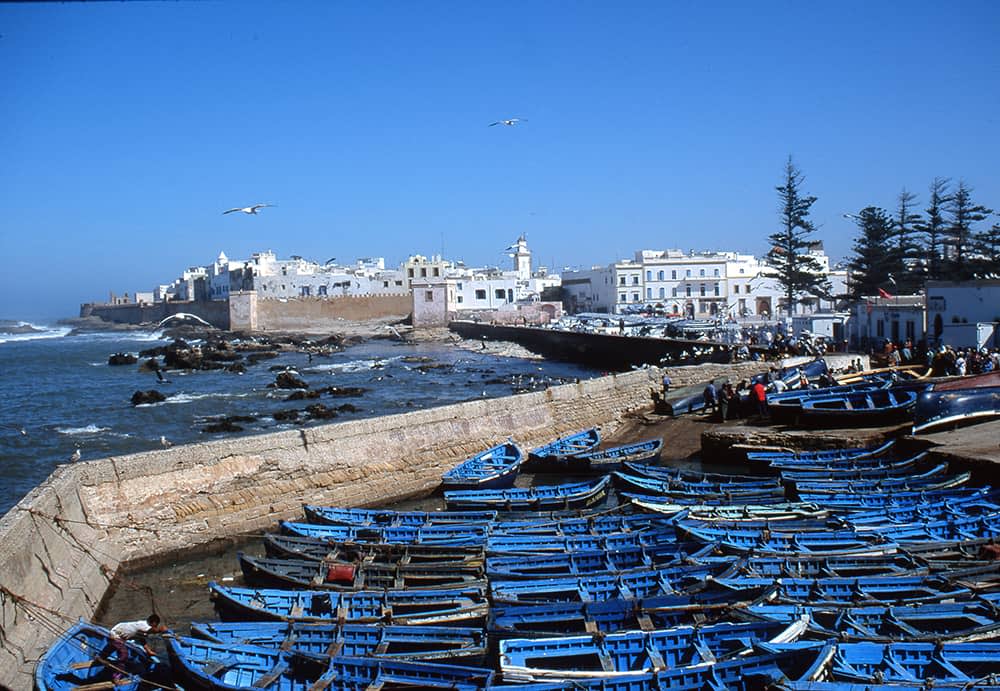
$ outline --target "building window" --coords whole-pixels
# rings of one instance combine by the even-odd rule
[[[914,340],[915,338],[915,322],[912,320],[907,320],[905,324],[905,334],[907,339]]]
[[[383,286],[384,288],[388,288],[389,286],[389,281],[383,281]]]
[[[409,279],[414,277],[414,269],[412,268],[408,268],[407,271]]]
[[[626,302],[626,294],[624,293],[620,293],[619,296],[619,302],[622,303]]]
[[[640,276],[635,274],[632,278],[632,284],[635,285],[639,285],[640,281]]]
[[[719,295],[720,297],[720,287],[718,283],[714,284],[714,295],[718,297]]]
[[[734,294],[739,294],[740,292],[740,286],[737,284],[736,284],[732,287],[734,287]]]
[[[715,277],[719,277],[720,275],[720,270],[717,268],[715,268],[714,271],[714,275]]]
[[[436,266],[433,270],[433,276],[437,277],[440,276],[440,269],[437,267]]]
[[[434,292],[431,290],[428,290],[424,291],[424,296],[425,302],[433,302],[434,300]]]
[[[459,291],[463,290],[463,283],[460,282],[456,284],[456,286]]]
[[[658,279],[659,281],[663,281],[665,277],[664,270],[659,270],[657,276],[658,274]]]
[[[691,269],[687,269],[686,272],[686,277],[690,278],[692,274]]]
[[[700,294],[703,298],[706,294],[706,288],[705,284],[700,284]]]
[[[647,287],[646,292],[646,296],[648,300],[651,300],[653,296],[653,290],[651,287]]]
[[[884,323],[880,318],[876,323],[876,333],[877,337],[884,337]]]
[[[640,294],[637,292],[633,292],[632,295],[632,302],[637,304],[640,300]]]
[[[652,272],[651,270],[647,270],[646,273],[646,279],[647,281],[651,281],[652,279]]]
[[[328,289],[327,285],[322,285],[318,287],[318,295],[321,296],[326,296],[328,293]]]
[[[677,287],[673,287],[672,290],[672,297],[677,297]]]
[[[692,291],[691,285],[690,284],[686,286],[686,295],[687,297],[691,297]]]
[[[281,286],[281,290],[284,291],[286,288],[285,284],[282,284]]]
[[[623,276],[620,276],[619,284],[624,286],[625,284],[626,286],[626,278],[623,274]]]
[[[403,285],[403,281],[401,280],[396,280],[395,283],[396,286],[401,286]]]
[[[461,304],[462,302],[463,304],[463,297],[462,295],[458,295],[457,298],[457,303]]]
[[[478,300],[485,300],[486,298],[486,290],[484,289],[477,289],[475,292],[475,298]]]
[[[300,295],[304,297],[306,297],[310,296],[311,292],[310,287],[308,286],[302,286],[300,289]]]
[[[671,273],[671,278],[672,280],[676,280],[677,278],[677,272],[676,270],[672,270]]]
[[[513,289],[508,289],[507,294],[507,301],[511,303],[515,302],[514,301],[514,293]]]
[[[659,291],[659,298],[661,299],[665,298],[665,288],[660,286]]]
[[[427,277],[427,269],[425,268],[421,268],[420,272],[421,277]]]
[[[745,291],[748,295],[751,291],[751,288],[750,284],[746,284],[745,289]]]
[[[505,299],[505,293],[504,289],[495,289],[495,298],[501,300]]]

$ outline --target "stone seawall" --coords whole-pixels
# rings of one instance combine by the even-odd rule
[[[456,404],[403,414],[205,443],[62,466],[0,520],[0,686],[31,688],[30,674],[37,657],[72,620],[93,615],[117,569],[126,562],[154,560],[220,539],[272,528],[277,520],[301,515],[301,502],[356,506],[380,504],[434,490],[442,472],[460,460],[511,435],[530,448],[565,433],[600,424],[607,435],[630,413],[649,406],[649,388],[658,387],[659,370],[651,368],[560,386],[542,392]],[[718,377],[723,366],[690,368],[692,378]]]

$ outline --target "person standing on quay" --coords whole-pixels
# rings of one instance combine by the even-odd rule
[[[717,402],[717,391],[714,382],[710,381],[705,388],[703,392],[704,405],[705,407],[703,415],[711,415],[715,413]]]
[[[730,407],[736,396],[736,394],[731,383],[727,381],[722,387],[719,399],[719,405],[721,421],[723,423],[730,417]]]
[[[766,389],[762,382],[758,381],[753,385],[751,391],[757,403],[758,414],[763,418],[767,418],[766,393]]]
[[[664,397],[669,392],[672,382],[666,370],[664,370],[662,380],[662,393]]]

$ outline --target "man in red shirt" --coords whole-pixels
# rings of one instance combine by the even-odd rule
[[[758,414],[762,417],[767,417],[766,395],[766,391],[765,387],[761,381],[757,381],[751,388],[752,394],[757,403]]]

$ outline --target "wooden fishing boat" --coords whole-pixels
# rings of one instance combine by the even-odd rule
[[[846,525],[858,530],[876,529],[882,526],[891,526],[911,523],[986,515],[1000,511],[1000,505],[983,497],[974,495],[959,499],[943,499],[935,501],[917,502],[902,506],[891,506],[872,511],[856,511],[843,515],[840,519]]]
[[[193,622],[190,627],[194,637],[222,645],[235,646],[249,645],[290,651],[317,656],[342,655],[431,661],[435,660],[452,661],[468,665],[481,665],[486,652],[486,640],[482,629],[445,626],[414,626],[351,624],[310,624],[275,621],[267,622]]]
[[[362,527],[395,527],[400,526],[421,527],[432,524],[456,523],[469,524],[489,524],[496,520],[498,514],[494,511],[476,511],[472,512],[450,511],[427,512],[423,511],[396,511],[379,509],[342,508],[304,504],[303,509],[307,522],[335,525],[342,525]]]
[[[810,618],[809,630],[812,635],[833,638],[843,641],[931,641],[970,642],[1000,638],[1000,620],[995,609],[987,603],[973,600],[964,602],[923,604],[906,606],[866,606],[832,607],[801,605],[754,604],[740,610],[742,616],[764,619],[785,624],[799,620],[804,614]]]
[[[798,492],[800,500],[821,503],[826,506],[840,510],[856,509],[861,510],[873,510],[889,507],[908,507],[918,503],[923,503],[941,500],[957,500],[984,496],[990,492],[989,487],[969,489],[959,487],[939,490],[922,488],[918,490],[905,491],[889,490],[863,493],[856,493],[845,490],[838,492]]]
[[[601,438],[599,430],[595,427],[559,438],[542,446],[534,448],[529,452],[527,464],[534,471],[546,471],[565,470],[570,467],[575,468],[577,463],[574,459],[579,455],[596,450],[600,443]],[[586,464],[581,462],[579,467],[586,468]]]
[[[903,576],[867,576],[847,578],[837,577],[803,578],[757,578],[753,577],[715,578],[711,580],[712,587],[720,587],[735,593],[769,591],[768,600],[777,603],[835,606],[844,607],[863,604],[911,604],[941,602],[957,598],[967,598],[972,594],[968,587],[959,585],[939,576],[929,575]]]
[[[512,510],[565,509],[595,506],[604,499],[610,485],[610,477],[604,477],[594,482],[539,486],[528,488],[516,488],[500,490],[447,491],[443,494],[447,505],[453,509],[489,509]]]
[[[635,492],[664,496],[729,495],[736,503],[746,499],[746,503],[752,503],[754,497],[783,497],[785,493],[780,481],[774,477],[756,480],[725,482],[689,482],[681,480],[663,480],[617,471],[612,474],[616,485],[620,488]]]
[[[731,578],[737,575],[741,576],[763,578],[801,578],[878,576],[901,575],[925,575],[931,570],[912,556],[900,554],[871,556],[866,555],[856,556],[851,555],[814,557],[808,556],[752,556],[735,561],[730,569],[723,576]]]
[[[306,655],[252,645],[225,645],[193,638],[176,636],[167,638],[166,645],[171,667],[175,676],[185,689],[200,691],[227,691],[240,689],[271,688],[280,691],[308,688],[319,684],[328,671],[329,657]]]
[[[738,504],[733,505],[673,504],[651,501],[649,497],[637,498],[638,495],[630,495],[630,502],[644,511],[660,513],[671,516],[676,516],[682,512],[688,517],[702,522],[723,521],[731,522],[748,521],[764,521],[773,522],[808,520],[823,520],[828,518],[832,512],[826,509],[822,509],[816,504],[797,502],[783,502],[770,505]]]
[[[466,460],[444,474],[442,478],[442,486],[448,489],[464,489],[468,490],[481,489],[495,489],[512,487],[524,457],[523,451],[512,441],[492,447]]]
[[[855,532],[850,530],[806,532],[786,532],[765,527],[716,527],[711,524],[703,524],[679,520],[676,525],[678,534],[697,541],[719,544],[723,549],[738,553],[799,553],[813,555],[873,555],[894,554],[898,549],[897,545],[884,539],[881,535]]]
[[[606,449],[579,454],[574,457],[572,469],[585,468],[591,472],[609,473],[622,468],[624,463],[654,463],[659,460],[663,445],[662,439],[654,439]]]
[[[1000,386],[966,388],[955,390],[932,390],[921,394],[915,408],[913,434],[924,433],[982,422],[1000,417]]]
[[[977,375],[950,378],[942,381],[933,381],[932,391],[951,391],[964,390],[976,388],[983,388],[1000,387],[1000,371],[995,370],[990,372]]]
[[[642,493],[619,490],[618,495],[620,499],[632,502],[644,502],[648,504],[662,504],[668,512],[676,512],[677,507],[686,508],[690,506],[711,507],[741,507],[745,505],[758,506],[779,506],[788,504],[782,487],[780,493],[776,490],[763,490],[759,492],[742,492],[735,494],[726,493],[720,494],[671,492],[667,494],[650,494],[648,490]]]
[[[282,558],[296,558],[333,563],[354,563],[365,561],[391,566],[413,564],[442,568],[452,566],[461,569],[471,566],[481,566],[484,562],[484,550],[482,546],[466,547],[451,547],[427,545],[361,544],[350,542],[340,542],[323,538],[272,534],[264,534],[263,543],[268,556]]]
[[[357,691],[384,689],[446,689],[456,691],[483,691],[494,688],[494,670],[483,668],[441,664],[429,662],[339,656],[331,659],[330,666],[331,679],[336,680],[333,688]]]
[[[831,460],[785,459],[777,459],[770,461],[769,468],[774,471],[815,471],[819,470],[844,471],[891,468],[896,464],[905,462],[909,459],[895,460],[887,456],[876,456],[863,458]]]
[[[1000,641],[981,641],[973,643],[935,643],[917,642],[877,643],[871,642],[839,643],[827,673],[835,681],[861,683],[875,679],[885,682],[926,682],[936,687],[936,682],[974,684],[1000,673]]]
[[[766,403],[771,421],[778,424],[795,424],[802,412],[802,404],[804,400],[819,398],[830,398],[859,393],[863,394],[872,391],[888,388],[892,382],[888,380],[877,382],[870,382],[866,381],[858,383],[838,386],[802,389],[800,388],[777,393],[768,393]]]
[[[798,422],[803,425],[821,425],[825,426],[845,424],[856,426],[888,425],[912,419],[918,395],[916,391],[891,388],[855,392],[825,398],[819,397],[802,399]]]
[[[716,553],[716,545],[695,542],[679,542],[655,547],[630,547],[614,551],[594,550],[565,553],[551,553],[535,554],[528,560],[522,555],[500,555],[487,557],[486,572],[488,578],[500,580],[552,578],[630,571],[637,569],[648,569],[675,564],[687,560],[710,556]]]
[[[805,632],[808,621],[806,617],[790,626],[773,622],[720,623],[697,627],[687,626],[651,631],[634,631],[608,634],[534,639],[507,639],[500,642],[499,664],[504,681],[521,682],[608,678],[716,663],[718,657],[740,651],[751,652],[753,643],[764,639],[779,643],[795,641]]]
[[[307,588],[344,591],[381,589],[456,588],[477,583],[483,576],[483,569],[478,565],[470,565],[463,568],[416,565],[382,565],[372,562],[361,562],[354,564],[345,564],[281,558],[256,558],[238,551],[237,555],[245,582],[249,586],[271,588]]]
[[[1000,514],[992,513],[987,515],[954,517],[945,520],[917,522],[898,525],[884,525],[870,528],[886,539],[894,541],[901,545],[909,543],[950,542],[965,540],[990,539],[1000,537]]]
[[[110,633],[106,628],[80,620],[60,636],[39,658],[34,671],[34,682],[36,691],[71,691],[79,689],[113,689],[117,691],[137,691],[144,680],[153,681],[163,678],[166,672],[141,646],[126,642],[127,659],[121,660],[118,652],[111,644]],[[112,680],[115,674],[120,675],[117,680]]]
[[[802,467],[788,469],[780,466],[771,466],[779,471],[782,481],[815,481],[876,480],[912,476],[926,470],[926,466],[922,465],[929,452],[922,452],[908,459],[860,468],[838,467],[814,467],[810,468]],[[944,463],[942,473],[947,471],[947,463]]]
[[[701,583],[711,573],[721,571],[725,564],[687,564],[653,569],[648,569],[571,577],[510,580],[506,581],[495,579],[490,580],[490,597],[493,603],[522,604],[537,602],[555,602],[598,601],[616,598],[630,599],[672,594],[688,585]]]
[[[409,526],[363,527],[336,525],[327,525],[286,521],[281,521],[278,528],[287,535],[318,538],[337,541],[376,544],[380,543],[399,544],[421,544],[447,546],[477,546],[483,544],[488,533],[488,526],[464,524],[436,524],[420,527]]]
[[[657,413],[676,417],[683,414],[696,412],[705,408],[704,391],[709,381],[698,384],[672,389],[656,400],[655,408]],[[717,391],[729,380],[728,376],[711,380]]]
[[[628,474],[668,482],[680,482],[695,485],[718,485],[743,484],[753,487],[761,486],[768,487],[775,484],[774,478],[769,476],[753,475],[741,475],[717,473],[709,473],[631,462],[626,462],[622,471]]]
[[[270,620],[304,622],[331,622],[440,625],[469,626],[483,619],[487,610],[484,587],[473,587],[450,590],[376,591],[337,592],[313,590],[260,589],[222,586],[211,581],[209,585],[210,597],[221,619],[225,621]]]
[[[491,536],[487,539],[486,550],[489,555],[508,554],[530,554],[560,552],[569,553],[593,550],[619,550],[644,546],[674,545],[676,541],[676,534],[673,526],[666,528],[652,528],[619,533],[596,535],[543,536],[527,534],[519,535],[514,534]]]
[[[750,461],[763,461],[770,462],[776,460],[788,461],[801,460],[809,462],[868,458],[882,456],[889,452],[895,444],[895,439],[891,439],[876,447],[861,447],[812,451],[769,450],[749,451],[745,454]]]
[[[924,472],[906,477],[875,480],[851,480],[797,481],[792,483],[800,499],[808,501],[816,501],[812,499],[804,499],[806,495],[850,493],[864,494],[886,492],[928,491],[957,488],[967,483],[971,478],[971,474],[945,475],[947,471],[947,463],[942,463]]]

